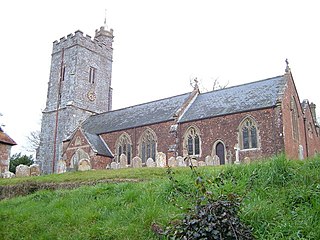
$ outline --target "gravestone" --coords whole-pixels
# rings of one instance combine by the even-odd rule
[[[85,159],[84,159],[80,160],[80,161],[78,165],[78,171],[86,171],[91,170],[91,166],[89,160]]]
[[[165,167],[166,165],[166,155],[162,152],[158,152],[156,155],[156,166],[159,167]]]
[[[213,165],[215,166],[220,165],[220,158],[216,155],[214,155],[213,158]]]
[[[191,159],[191,164],[189,164],[195,167],[198,166],[198,161],[195,159]]]
[[[205,158],[205,162],[207,166],[213,166],[214,164],[213,157],[211,156],[206,156]]]
[[[127,168],[127,158],[125,154],[121,154],[120,157],[120,162],[119,160],[120,168]]]
[[[142,161],[140,157],[137,156],[133,158],[132,161],[132,167],[135,168],[141,168],[142,166]]]
[[[30,176],[40,176],[41,174],[41,172],[39,164],[33,164],[29,166],[30,170]]]
[[[146,166],[149,167],[156,167],[156,165],[153,159],[152,158],[148,158],[146,162]]]
[[[183,157],[179,156],[176,158],[176,165],[180,167],[186,167],[186,164]]]
[[[206,166],[206,163],[203,161],[198,161],[198,166],[201,167]]]
[[[170,157],[168,160],[168,166],[171,167],[176,167],[176,161],[175,157]]]
[[[29,166],[23,165],[21,164],[17,166],[16,169],[16,177],[23,177],[30,176],[30,171]]]
[[[11,172],[7,171],[6,170],[3,174],[2,172],[2,178],[11,178],[15,177],[15,174]]]
[[[110,169],[118,169],[118,164],[115,162],[111,162],[110,167]]]
[[[58,174],[65,173],[67,169],[66,166],[66,162],[63,160],[59,160],[57,164],[58,164],[57,167],[57,172]]]
[[[251,162],[251,159],[249,157],[245,157],[243,161],[245,164],[246,162],[246,164]]]

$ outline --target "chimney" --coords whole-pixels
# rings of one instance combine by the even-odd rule
[[[315,123],[317,123],[316,110],[316,105],[314,103],[310,103],[310,108],[313,119]]]

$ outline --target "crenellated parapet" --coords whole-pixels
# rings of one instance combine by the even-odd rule
[[[103,27],[99,28],[101,29],[95,31],[95,37],[93,38],[89,35],[84,35],[83,31],[77,30],[73,35],[72,33],[67,35],[67,37],[62,37],[59,41],[57,40],[53,42],[53,49],[52,54],[59,52],[64,48],[66,49],[74,46],[79,45],[88,49],[94,52],[98,52],[107,56],[109,55],[108,53],[114,49],[112,49],[113,35],[113,29],[107,30]]]

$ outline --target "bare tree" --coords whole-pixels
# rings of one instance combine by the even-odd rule
[[[226,84],[222,85],[220,84],[219,79],[220,78],[216,78],[213,83],[213,89],[212,87],[213,92],[215,90],[223,89],[226,88],[229,84],[229,80]]]
[[[27,150],[25,151],[31,152],[35,152],[39,146],[40,142],[40,131],[38,130],[34,130],[36,131],[31,131],[29,136],[27,136],[27,144],[29,144],[25,147],[23,147]]]

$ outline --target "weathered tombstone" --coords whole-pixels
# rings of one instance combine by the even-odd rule
[[[175,157],[170,157],[168,160],[168,166],[171,167],[175,167],[176,165],[176,161]]]
[[[245,157],[243,161],[245,163],[250,163],[251,161],[252,160],[248,157]]]
[[[213,165],[216,165],[214,166],[219,165],[220,165],[220,158],[216,155],[214,155],[213,158]]]
[[[205,162],[207,166],[213,166],[214,164],[213,157],[208,155],[208,156],[205,157]]]
[[[299,145],[299,160],[303,160],[304,158],[304,150],[302,145]]]
[[[30,170],[28,166],[20,164],[20,166],[19,164],[16,168],[16,177],[23,177],[30,176]]]
[[[127,168],[127,158],[125,154],[121,154],[120,157],[120,162],[119,160],[120,168]]]
[[[191,159],[191,164],[189,164],[195,167],[198,166],[198,161],[195,159]]]
[[[29,168],[30,170],[30,176],[40,176],[41,174],[41,172],[39,164],[32,164],[32,166],[31,164]]]
[[[132,167],[134,168],[138,168],[142,167],[142,161],[140,157],[137,156],[133,158],[132,161]]]
[[[111,162],[110,167],[110,169],[117,169],[117,163],[115,162]]]
[[[156,165],[153,159],[152,158],[148,158],[146,162],[146,166],[149,167],[155,167]]]
[[[15,174],[11,172],[7,171],[6,171],[2,173],[2,178],[11,178],[15,177]]]
[[[183,157],[179,156],[176,158],[176,162],[177,164],[176,165],[180,167],[186,167],[186,164]]]
[[[165,167],[166,165],[166,155],[162,152],[158,152],[156,155],[156,166],[159,167]]]
[[[78,171],[86,171],[91,170],[91,166],[89,160],[85,159],[83,159],[79,161],[78,167]]]
[[[63,160],[59,160],[58,163],[57,168],[57,172],[58,174],[65,173],[67,169],[66,164],[67,163]]]
[[[228,164],[232,164],[233,162],[232,158],[233,156],[232,151],[230,150],[228,150],[227,158]]]
[[[203,161],[198,161],[198,166],[201,167],[206,166],[206,163]]]

